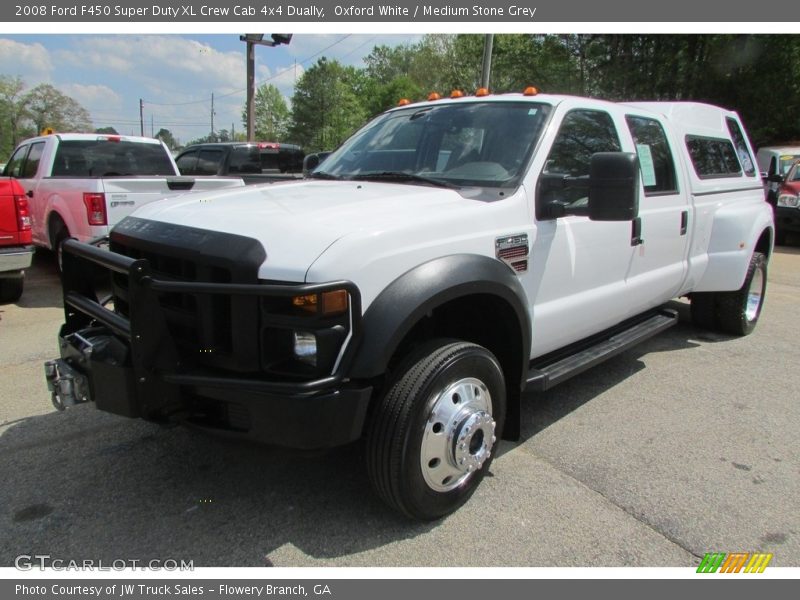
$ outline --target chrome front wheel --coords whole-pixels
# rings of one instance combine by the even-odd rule
[[[493,354],[483,347],[471,343],[440,340],[431,342],[410,355],[397,369],[397,374],[385,393],[376,402],[367,431],[367,468],[375,491],[389,506],[415,519],[433,520],[451,513],[468,500],[489,468],[504,423],[506,390],[502,368]]]
[[[423,478],[430,488],[439,492],[446,492],[455,489],[480,470],[490,457],[496,441],[496,423],[492,416],[492,400],[490,391],[484,382],[472,377],[459,380],[450,385],[434,398],[432,410],[425,427],[420,455]]]

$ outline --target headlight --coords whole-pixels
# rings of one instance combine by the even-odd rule
[[[293,335],[293,351],[296,358],[300,361],[315,367],[317,363],[317,338],[313,333],[301,331],[295,331]]]
[[[798,200],[798,196],[793,194],[781,193],[778,198],[777,202],[777,206],[782,207],[797,208],[800,204]]]

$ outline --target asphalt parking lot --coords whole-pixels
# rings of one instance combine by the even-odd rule
[[[797,367],[800,246],[777,248],[770,267],[766,305],[756,332],[747,338],[730,338],[694,329],[681,303],[682,324],[551,391],[528,399],[523,408],[523,439],[505,447],[471,502],[449,518],[433,524],[412,524],[390,512],[371,494],[358,445],[323,453],[301,453],[225,441],[183,428],[168,428],[105,414],[85,405],[60,413],[51,407],[41,363],[56,355],[55,335],[62,318],[59,286],[50,255],[39,252],[20,303],[0,307],[0,566],[12,566],[18,554],[45,554],[64,559],[181,559],[208,566],[692,566],[707,552],[765,551],[774,553],[773,566],[800,566],[800,371]]]

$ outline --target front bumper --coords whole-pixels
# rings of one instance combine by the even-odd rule
[[[34,250],[34,246],[15,246],[11,247],[0,247],[0,278],[5,273],[16,273],[31,267]]]
[[[158,298],[164,295],[186,293],[207,296],[223,295],[234,296],[289,297],[338,289],[348,290],[353,315],[350,340],[357,334],[361,310],[359,292],[351,282],[297,285],[208,283],[160,279],[153,275],[147,259],[135,259],[74,241],[64,243],[64,268],[63,279],[66,320],[59,334],[60,359],[46,363],[46,377],[57,408],[93,400],[98,409],[120,415],[158,420],[178,420],[230,435],[296,448],[323,448],[345,444],[361,436],[372,387],[346,382],[343,375],[348,363],[346,351],[332,373],[308,380],[270,378],[258,373],[245,374],[209,366],[193,359],[176,343]],[[126,279],[126,315],[108,308],[108,302],[99,300],[95,290],[98,270],[114,272]]]

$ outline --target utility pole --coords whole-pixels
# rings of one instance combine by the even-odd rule
[[[151,137],[155,138],[154,131],[154,121],[152,113],[151,114]]]
[[[255,45],[263,45],[273,47],[282,44],[289,44],[293,34],[271,34],[271,40],[264,40],[264,34],[246,34],[240,36],[240,41],[246,42],[247,78],[247,141],[254,141],[255,85]]]
[[[493,44],[493,34],[486,34],[484,42],[483,61],[482,67],[481,86],[488,89],[489,87],[491,67]]]
[[[143,101],[140,97],[139,105],[140,115],[140,136],[144,137],[144,131],[143,110]]]
[[[214,108],[214,94],[212,91],[211,98],[211,131],[212,137],[214,134],[214,117],[215,113]]]
[[[255,78],[254,74],[255,68],[255,43],[247,39],[247,141],[254,141],[254,123],[255,101]]]

